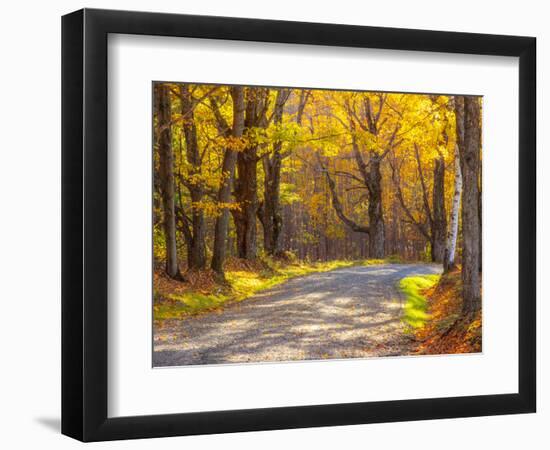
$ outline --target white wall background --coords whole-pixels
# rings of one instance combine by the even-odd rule
[[[534,0],[487,2],[464,0],[457,2],[396,0],[384,2],[278,0],[270,2],[239,0],[203,0],[199,2],[126,0],[74,2],[66,1],[44,2],[21,1],[4,3],[0,23],[2,68],[0,90],[1,155],[0,172],[2,216],[0,223],[0,258],[1,290],[0,341],[2,368],[0,375],[0,443],[5,448],[75,448],[81,444],[59,434],[60,400],[60,15],[82,7],[151,10],[167,12],[342,23],[537,36],[538,56],[539,243],[539,279],[549,268],[540,256],[550,250],[550,238],[540,231],[550,227],[548,208],[543,208],[543,198],[550,198],[550,182],[543,180],[543,169],[550,169],[550,156],[542,151],[545,133],[542,107],[549,104],[550,39],[545,4]],[[550,390],[543,381],[539,386],[539,412],[535,415],[512,416],[253,433],[95,444],[94,448],[182,448],[230,449],[275,448],[328,448],[353,446],[414,449],[515,448],[547,449],[550,442],[547,429],[550,418]],[[539,282],[539,380],[547,379],[550,373],[548,347],[550,340],[549,328],[541,329],[550,308],[542,300],[550,290]]]

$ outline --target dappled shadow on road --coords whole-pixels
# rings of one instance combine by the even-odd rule
[[[428,265],[384,265],[373,267],[354,267],[295,279],[238,304],[234,304],[224,310],[169,323],[160,329],[155,330],[153,362],[155,366],[163,366],[322,359],[333,358],[347,358],[406,354],[407,339],[403,334],[403,325],[401,321],[401,298],[395,287],[400,278],[415,274],[437,273],[439,267]]]

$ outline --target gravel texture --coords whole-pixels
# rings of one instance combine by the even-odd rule
[[[387,264],[369,267],[353,267],[296,278],[244,301],[230,305],[221,310],[179,320],[166,321],[162,327],[154,330],[154,342],[153,363],[154,367],[213,364],[377,357],[395,355],[404,355],[410,352],[411,342],[405,333],[401,319],[403,299],[397,288],[398,281],[407,276],[442,272],[440,266],[423,264]]]

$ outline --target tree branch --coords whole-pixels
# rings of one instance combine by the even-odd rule
[[[433,217],[431,211],[431,209],[429,205],[428,194],[425,182],[422,168],[420,158],[418,147],[416,143],[414,143],[415,154],[416,162],[417,160],[418,171],[420,179],[422,190],[422,194],[424,206],[429,221],[432,229],[433,227]]]
[[[431,241],[431,237],[424,223],[422,223],[416,220],[410,210],[406,205],[400,184],[399,180],[396,174],[397,171],[393,163],[390,160],[390,165],[392,172],[392,180],[394,183],[397,192],[396,193],[401,207],[410,221],[428,241]]]
[[[329,172],[323,164],[322,160],[318,152],[316,155],[322,172],[324,172],[331,192],[332,200],[332,204],[335,211],[340,220],[353,231],[358,232],[369,234],[369,227],[360,225],[355,222],[346,216],[344,212],[337,193],[335,184],[331,177]]]

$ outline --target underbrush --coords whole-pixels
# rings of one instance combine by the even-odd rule
[[[460,271],[456,270],[450,273],[442,275],[438,282],[424,288],[419,287],[416,294],[423,299],[423,304],[417,317],[413,315],[413,323],[417,325],[412,327],[414,337],[418,344],[416,350],[417,354],[442,354],[473,353],[481,351],[482,324],[481,311],[472,316],[462,316],[462,284]]]

